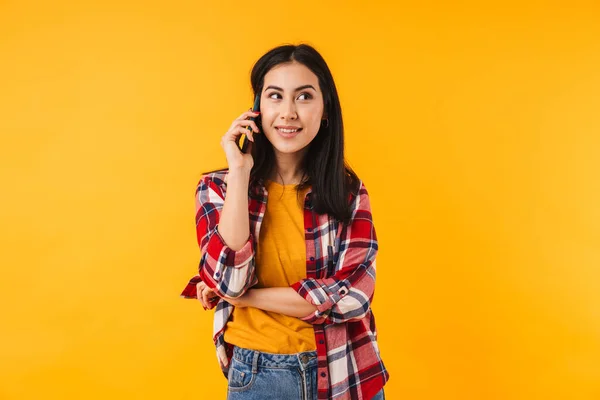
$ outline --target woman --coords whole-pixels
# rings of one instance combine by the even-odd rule
[[[183,298],[198,298],[206,309],[215,308],[214,339],[221,368],[228,379],[228,400],[257,399],[384,399],[383,386],[390,377],[379,355],[374,318],[370,306],[374,291],[377,242],[367,190],[362,182],[345,162],[342,115],[334,80],[326,63],[314,48],[304,44],[280,46],[269,51],[258,60],[250,74],[254,95],[260,95],[260,113],[244,112],[233,123],[221,141],[228,163],[228,169],[203,174],[196,191],[196,226],[201,255],[198,275],[192,278],[182,293]],[[250,141],[247,153],[241,152],[237,142],[244,132]]]

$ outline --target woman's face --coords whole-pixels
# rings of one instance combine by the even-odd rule
[[[261,113],[262,130],[273,146],[276,154],[291,154],[296,153],[306,148],[318,133],[323,116],[324,104],[317,77],[309,68],[297,62],[280,64],[273,68],[265,75],[260,107]]]

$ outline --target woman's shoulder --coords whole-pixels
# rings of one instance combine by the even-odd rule
[[[230,169],[226,168],[205,172],[203,172],[201,176],[200,181],[204,180],[221,181],[225,181],[227,175]]]
[[[368,197],[368,193],[364,181],[350,168],[346,168],[346,183],[348,190],[348,199],[351,205],[357,198],[364,197]]]
[[[203,172],[196,186],[196,192],[208,191],[210,190],[219,192],[219,194],[224,195],[226,191],[226,187],[227,177],[229,171],[227,167],[222,169],[206,172]]]
[[[227,180],[229,172],[229,168],[225,168],[207,172],[203,172],[197,184],[196,189],[197,192],[210,190],[213,191],[217,191],[220,196],[224,197],[227,191]],[[260,186],[263,183],[261,179],[254,181],[251,179],[250,181],[249,194],[260,192]]]

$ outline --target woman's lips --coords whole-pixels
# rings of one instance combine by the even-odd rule
[[[288,132],[285,132],[280,129],[282,128],[276,128],[277,132],[282,136],[286,138],[292,138],[298,135],[302,130],[302,128],[296,128],[296,131],[289,132],[290,130],[291,129],[286,129]]]

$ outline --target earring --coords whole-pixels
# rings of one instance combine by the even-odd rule
[[[328,118],[324,119],[322,121],[322,126],[326,128],[330,127],[329,126],[329,122]],[[323,124],[323,121],[325,121],[325,124]]]

